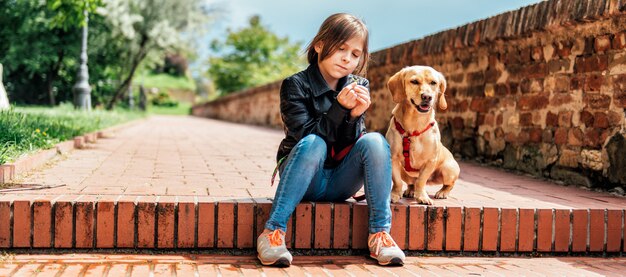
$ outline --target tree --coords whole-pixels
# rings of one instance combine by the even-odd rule
[[[54,12],[49,24],[52,28],[60,28],[64,30],[72,29],[72,28],[85,26],[85,11],[89,14],[94,13],[98,8],[102,6],[102,0],[82,0],[78,1],[74,0],[47,0],[47,5],[48,9]]]
[[[287,37],[281,38],[262,25],[260,16],[252,16],[249,21],[249,26],[236,31],[229,30],[227,38],[223,41],[213,40],[211,48],[216,54],[209,58],[210,67],[208,71],[209,75],[222,95],[247,88],[271,82],[283,78],[300,70],[306,65],[304,58],[299,56],[298,52],[301,46],[299,42],[291,43]]]
[[[66,58],[73,56],[78,50],[79,44],[72,42],[77,41],[77,28],[67,25],[63,29],[51,23],[55,12],[47,7],[45,1],[31,0],[2,0],[0,4],[0,32],[0,54],[0,60],[4,63],[7,79],[7,91],[16,93],[13,98],[18,102],[33,103],[40,103],[47,99],[51,105],[56,104],[54,87],[62,87],[66,80],[58,80],[63,78],[60,74],[66,64],[72,62]]]
[[[201,0],[172,1],[168,0],[109,0],[105,1],[99,0],[0,0],[0,61],[4,64],[5,87],[13,103],[38,104],[49,103],[53,105],[61,101],[70,101],[73,97],[71,88],[76,82],[76,73],[78,69],[81,33],[80,26],[84,21],[83,8],[93,12],[89,14],[89,45],[88,52],[90,83],[93,87],[92,96],[95,105],[113,101],[114,96],[119,97],[120,92],[126,91],[132,80],[133,72],[140,66],[148,66],[163,61],[164,52],[190,52],[186,47],[194,49],[186,40],[197,38],[196,34],[209,28],[202,28],[214,11],[203,5]]]
[[[144,62],[144,66],[161,61],[164,54],[170,52],[175,52],[185,47],[186,42],[183,34],[208,22],[213,11],[200,1],[196,0],[107,0],[103,8],[99,10],[100,14],[104,15],[111,27],[113,40],[120,42],[125,46],[120,58],[126,62],[120,75],[121,81],[107,105],[107,109],[111,109],[123,93],[127,91],[138,68]]]
[[[32,0],[0,0],[0,30],[0,41],[5,42],[0,44],[0,59],[5,63],[8,78],[7,89],[15,94],[13,98],[19,102],[33,104],[40,104],[46,100],[51,105],[56,105],[59,92],[62,100],[67,100],[67,92],[71,86],[74,76],[69,76],[68,71],[74,71],[80,45],[80,35],[79,28],[84,22],[84,11],[93,12],[101,4],[101,0],[50,0],[46,1]]]

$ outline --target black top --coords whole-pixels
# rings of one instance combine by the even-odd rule
[[[364,114],[353,121],[350,120],[350,110],[343,107],[338,102],[336,98],[341,89],[355,81],[369,89],[369,80],[352,74],[338,80],[338,91],[329,88],[322,75],[317,64],[312,64],[305,70],[286,78],[281,85],[280,94],[280,105],[281,117],[284,124],[285,137],[280,144],[277,155],[277,161],[288,155],[300,139],[310,134],[316,134],[324,139],[328,147],[328,152],[324,167],[328,168],[336,166],[338,162],[331,159],[331,148],[338,152],[355,142],[361,134],[365,133]]]

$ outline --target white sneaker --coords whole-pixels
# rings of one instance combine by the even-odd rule
[[[282,230],[278,229],[270,232],[264,232],[258,237],[257,242],[257,246],[258,258],[263,265],[269,266],[269,265],[281,267],[289,267],[292,261],[292,256],[286,247],[285,242],[285,234]]]
[[[380,265],[404,265],[405,256],[404,252],[400,249],[390,235],[386,231],[382,231],[377,233],[369,235],[368,240],[368,246],[370,253],[370,257],[376,259]]]

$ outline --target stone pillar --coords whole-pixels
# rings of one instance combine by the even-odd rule
[[[3,67],[1,63],[0,65],[0,110],[4,110],[9,108],[9,103],[7,94],[2,81],[3,73]]]

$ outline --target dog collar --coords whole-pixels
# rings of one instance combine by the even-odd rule
[[[411,133],[406,132],[406,131],[396,119],[394,116],[394,122],[396,130],[398,131],[403,138],[403,154],[405,162],[404,163],[404,167],[407,172],[414,172],[418,170],[411,167],[410,160],[410,137],[416,137],[426,132],[435,125],[434,121],[430,123],[421,131],[415,131]]]

